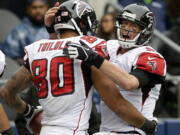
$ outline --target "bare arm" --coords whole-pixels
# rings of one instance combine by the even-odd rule
[[[28,69],[27,69],[23,66],[6,82],[0,89],[0,98],[1,98],[10,106],[14,108],[15,108],[16,111],[22,113],[25,111],[26,107],[26,103],[19,97],[18,93],[19,93],[26,88],[27,88],[31,81],[32,76],[31,75]]]
[[[105,59],[102,65],[101,64],[100,70],[104,73],[115,83],[126,90],[131,90],[135,89],[139,87],[139,83],[138,79],[134,76],[128,73],[119,67],[114,64],[113,64],[106,60]]]
[[[92,77],[94,86],[100,94],[102,98],[109,108],[114,111],[117,115],[126,121],[130,124],[138,128],[142,126],[144,124],[145,120],[145,119],[141,114],[141,113],[136,110],[135,107],[122,97],[122,96],[119,92],[115,84],[107,77],[100,71],[94,67],[92,67]]]
[[[0,133],[9,129],[10,128],[10,124],[7,116],[4,110],[2,105],[0,103]]]
[[[53,24],[55,19],[55,15],[58,11],[60,4],[61,3],[57,2],[53,5],[55,6],[51,8],[46,12],[44,19],[45,26],[50,28],[51,26],[51,29],[55,29],[53,28]],[[58,37],[56,33],[55,34],[55,30],[54,32],[48,32],[49,34],[49,38],[52,39],[57,39]]]

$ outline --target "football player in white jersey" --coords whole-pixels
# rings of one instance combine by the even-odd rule
[[[13,135],[13,132],[11,127],[10,124],[9,120],[5,111],[2,105],[0,103],[0,133],[3,135]],[[5,67],[5,56],[0,50],[0,77],[3,75]]]
[[[92,69],[94,66],[99,69],[118,85],[119,91],[126,99],[130,102],[146,117],[150,120],[155,120],[153,113],[157,99],[158,99],[161,85],[164,82],[166,73],[166,63],[163,57],[152,48],[148,46],[153,32],[154,26],[154,17],[152,12],[146,7],[141,5],[136,4],[132,4],[125,7],[122,12],[117,19],[117,36],[118,40],[110,41],[107,42],[107,46],[110,57],[110,62],[106,60],[94,52],[84,44],[78,45],[73,43],[68,45],[68,48],[64,49],[64,52],[71,58],[75,58],[80,59],[85,61],[90,64]],[[137,134],[144,134],[141,130],[134,127],[135,126],[130,125],[114,113],[102,102],[101,107],[101,117],[102,115],[101,124],[101,132],[96,135],[103,135],[130,134],[128,135]]]
[[[24,113],[26,119],[32,119],[36,110],[32,106],[28,105],[19,98],[18,94],[32,80],[38,89],[37,96],[39,97],[39,101],[42,106],[44,113],[40,135],[85,135],[88,128],[88,122],[91,110],[92,94],[91,85],[93,81],[93,85],[98,90],[104,101],[118,116],[120,116],[129,123],[146,131],[149,129],[154,130],[155,126],[153,122],[146,119],[128,102],[122,97],[114,83],[105,76],[97,69],[90,70],[86,64],[79,60],[74,60],[70,59],[63,54],[63,50],[69,42],[80,44],[80,40],[87,43],[92,48],[98,52],[103,57],[107,56],[105,49],[105,41],[91,36],[83,36],[93,31],[93,26],[96,20],[95,13],[93,9],[86,3],[82,1],[77,1],[71,0],[61,4],[56,14],[54,28],[61,39],[47,40],[42,40],[35,42],[30,45],[25,47],[26,54],[25,58],[25,63],[0,90],[0,96],[10,105],[14,107],[19,112]],[[52,29],[49,26],[49,33]]]

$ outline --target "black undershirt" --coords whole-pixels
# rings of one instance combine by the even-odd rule
[[[142,105],[144,104],[148,96],[149,96],[149,92],[151,91],[151,87],[152,88],[157,84],[163,84],[165,80],[165,77],[151,73],[148,72],[140,69],[137,69],[133,70],[129,73],[135,76],[139,81],[139,88],[141,88],[142,94]]]
[[[164,83],[165,79],[165,77],[163,76],[158,75],[151,73],[148,72],[140,69],[137,69],[133,70],[129,73],[135,76],[139,81],[139,88],[148,87],[152,88],[153,87],[157,84],[161,84]]]

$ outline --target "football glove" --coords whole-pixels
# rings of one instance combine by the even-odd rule
[[[28,104],[27,103],[27,107],[25,113],[24,111],[24,115],[26,122],[26,127],[31,134],[33,134],[33,132],[30,127],[30,124],[33,119],[36,115],[37,114],[42,111],[43,111],[42,107],[41,106],[37,106],[37,108],[35,108],[35,107]]]
[[[156,120],[152,120],[152,121],[146,119],[144,124],[143,125],[140,129],[144,131],[146,134],[147,135],[155,135],[155,133],[157,129],[157,121]]]
[[[98,68],[100,68],[103,62],[104,62],[104,58],[99,55],[86,45],[85,43],[80,40],[80,44],[74,43],[68,43],[66,44],[66,48],[63,49],[63,53],[66,57],[67,56],[72,59],[77,59],[87,62],[88,65],[91,66],[93,65],[97,67]]]

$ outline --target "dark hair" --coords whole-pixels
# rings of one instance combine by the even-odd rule
[[[34,1],[38,1],[36,0],[27,0],[27,3],[30,4],[34,2]],[[46,3],[47,3],[47,0],[40,0],[42,1]]]
[[[109,16],[113,16],[112,17],[114,24],[116,20],[116,15],[117,17],[116,13],[112,12],[113,13],[109,12],[107,13],[105,13],[102,17],[100,21],[99,28],[98,29],[97,36],[106,40],[112,39],[115,38],[115,27],[114,25],[114,29],[113,33],[106,33],[104,32],[101,24],[102,24],[102,22],[105,17],[111,15]]]
[[[78,36],[78,34],[77,31],[70,29],[60,29],[59,28],[58,33],[61,35],[68,32],[73,32],[77,33]]]
[[[26,3],[26,8],[30,6],[33,2],[38,1],[36,0],[27,0]],[[48,0],[38,0],[41,1],[47,4],[48,5],[49,5]]]

